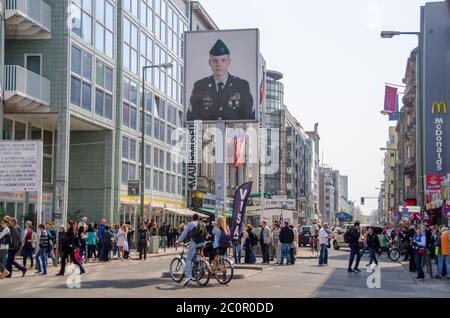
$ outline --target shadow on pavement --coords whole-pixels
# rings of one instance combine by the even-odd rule
[[[130,280],[132,279],[112,280],[101,280],[81,282],[81,289],[111,288],[128,289],[139,288],[157,285],[169,282],[167,279],[155,278],[150,278],[148,279],[138,279]],[[56,285],[55,288],[64,289],[68,288],[66,284]]]

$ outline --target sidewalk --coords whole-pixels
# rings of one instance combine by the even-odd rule
[[[112,259],[108,262],[102,262],[97,259],[87,262],[82,265],[87,269],[99,266],[113,262],[128,262],[139,261],[139,253],[134,250],[130,254],[129,259],[125,260],[126,259]],[[182,251],[179,247],[176,251],[175,248],[167,248],[165,253],[161,248],[158,254],[153,254],[147,253],[147,261],[153,258],[163,257],[168,256],[177,255]],[[57,274],[60,270],[60,264],[55,267],[52,262],[51,258],[48,258],[48,263],[47,270],[48,276],[53,276]],[[27,260],[27,272],[25,277],[34,277],[39,275],[34,273],[37,271],[35,270],[36,262],[34,262],[34,268],[29,268],[30,262],[31,261]],[[12,277],[22,277],[22,272],[18,271],[14,266],[13,268],[13,273]],[[22,266],[22,256],[18,256],[14,259]],[[68,262],[66,269],[69,265]]]

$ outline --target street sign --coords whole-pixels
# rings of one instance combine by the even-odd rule
[[[140,181],[138,180],[129,180],[128,183],[128,196],[139,196],[140,194]]]

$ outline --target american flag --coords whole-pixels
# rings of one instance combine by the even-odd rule
[[[263,70],[263,76],[262,80],[260,84],[259,95],[259,104],[262,105],[263,105],[265,97],[265,91],[266,75],[266,71],[264,67]]]

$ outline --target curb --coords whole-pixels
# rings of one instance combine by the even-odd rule
[[[262,266],[243,265],[234,265],[234,269],[252,270],[264,271],[264,267]]]
[[[232,280],[237,279],[245,279],[246,277],[246,275],[244,274],[234,274]],[[161,276],[161,278],[171,278],[170,272],[163,272]],[[215,275],[211,275],[212,277]]]

